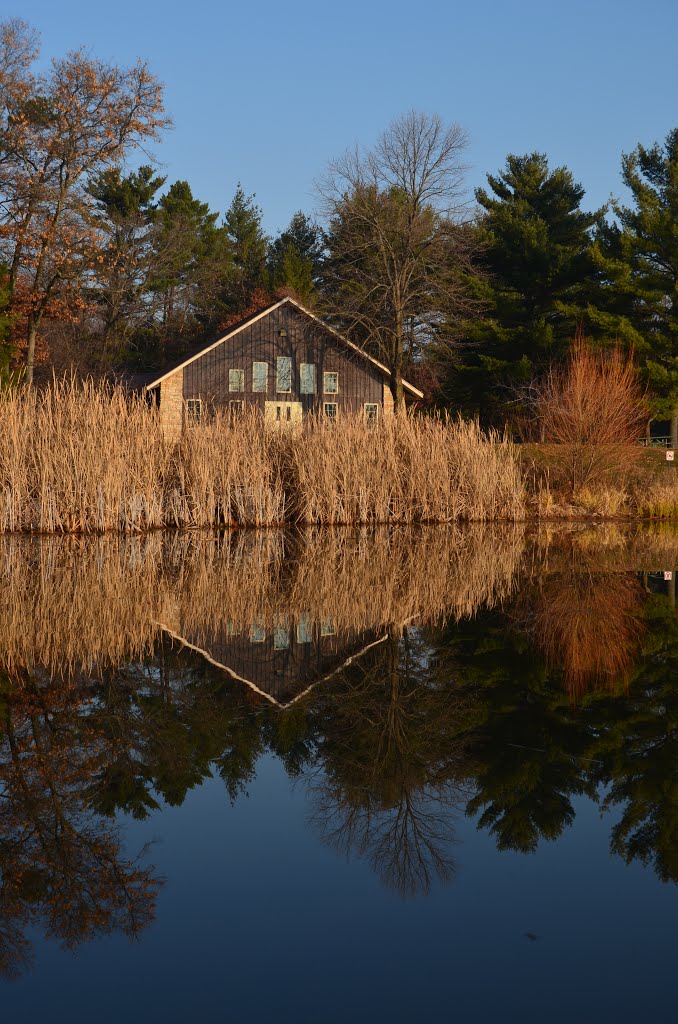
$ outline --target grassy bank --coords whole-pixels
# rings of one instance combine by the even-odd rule
[[[497,435],[486,434],[473,423],[421,417],[386,419],[368,427],[361,417],[344,417],[337,423],[310,417],[299,430],[268,429],[255,412],[231,421],[226,414],[190,427],[177,443],[165,441],[154,411],[141,400],[131,400],[119,390],[61,381],[44,390],[0,393],[0,533],[23,532],[67,533],[136,532],[163,527],[265,526],[286,523],[308,525],[441,523],[599,516],[678,518],[678,475],[660,453],[629,450],[627,472],[605,473],[605,460],[597,450],[598,475],[576,491],[568,486],[569,465],[564,446],[514,445]]]

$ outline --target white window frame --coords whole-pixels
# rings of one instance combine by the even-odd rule
[[[316,364],[312,363],[300,363],[299,372],[299,394],[316,394]],[[312,382],[312,386],[310,390],[306,387],[305,372],[309,369],[311,370]]]
[[[377,422],[379,417],[379,403],[364,403],[364,414],[366,422],[369,423]],[[373,409],[375,410],[373,415],[367,411]]]
[[[323,416],[333,421],[337,419],[338,413],[338,402],[323,402]],[[332,414],[327,412],[328,407],[332,407],[334,410]]]
[[[229,368],[228,375],[229,373],[228,386],[229,393],[244,393],[245,389],[245,374],[243,369],[237,368]],[[240,387],[236,387],[232,386],[231,374],[236,374],[236,373],[240,375]]]
[[[203,414],[203,403],[201,398],[190,398],[186,400],[187,419],[188,423],[193,424],[200,422]]]
[[[293,362],[291,357],[287,356],[276,356],[276,394],[288,394],[292,392],[293,370]],[[280,388],[280,372],[279,365],[281,360],[286,360],[289,364],[289,388]]]
[[[253,361],[252,366],[252,393],[268,394],[268,372],[269,366],[268,362],[260,361]],[[265,385],[263,388],[259,387],[255,387],[256,381],[256,374],[255,367],[265,367],[266,372],[265,375]]]
[[[251,643],[264,643],[266,640],[266,628],[256,622],[250,626],[249,639]]]
[[[323,371],[323,394],[339,394],[339,375],[338,371]],[[336,385],[334,389],[327,388],[327,377],[334,377],[336,380]]]

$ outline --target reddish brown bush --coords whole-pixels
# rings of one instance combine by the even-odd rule
[[[534,386],[534,405],[542,442],[555,446],[555,465],[563,482],[573,494],[584,488],[596,487],[618,482],[630,465],[642,456],[642,449],[638,443],[647,416],[645,395],[631,357],[618,347],[604,352],[594,350],[580,334],[573,343],[567,360],[563,365],[553,366],[543,380]]]

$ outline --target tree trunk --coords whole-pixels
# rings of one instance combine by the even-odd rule
[[[678,407],[674,407],[672,411],[671,424],[671,449],[678,449]]]
[[[37,331],[37,326],[33,320],[29,320],[27,339],[27,350],[25,368],[25,381],[28,386],[32,385],[33,381],[33,375],[35,359],[35,354]]]
[[[403,360],[402,351],[398,351],[391,366],[391,373],[389,385],[393,396],[394,406],[394,412],[398,414],[405,411],[405,404],[402,373],[402,366]]]
[[[405,405],[404,392],[402,380],[402,375],[396,371],[392,371],[389,385],[393,396],[394,406],[394,412],[397,414],[405,411]]]

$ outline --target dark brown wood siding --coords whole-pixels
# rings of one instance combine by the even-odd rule
[[[278,701],[287,702],[311,685],[319,681],[338,669],[350,658],[357,657],[383,636],[372,631],[344,633],[340,635],[323,635],[321,623],[310,624],[307,631],[300,636],[299,630],[308,628],[300,621],[280,622],[276,628],[254,625],[250,631],[245,630],[231,636],[225,628],[196,632],[188,631],[175,634],[214,661],[247,680]]]
[[[184,399],[202,399],[209,409],[227,406],[230,401],[243,399],[248,405],[257,405],[263,410],[265,401],[301,401],[304,412],[321,410],[324,402],[337,402],[338,412],[361,412],[366,402],[382,405],[384,375],[366,359],[345,346],[328,331],[288,305],[283,305],[243,329],[237,334],[195,360],[184,369]],[[290,357],[292,361],[292,391],[287,393],[276,392],[276,359],[279,355]],[[300,394],[300,366],[303,362],[315,365],[316,394]],[[266,393],[253,393],[253,365],[255,361],[268,363],[268,389]],[[229,369],[244,370],[245,389],[243,393],[229,393]],[[323,394],[323,372],[339,373],[337,395]]]

